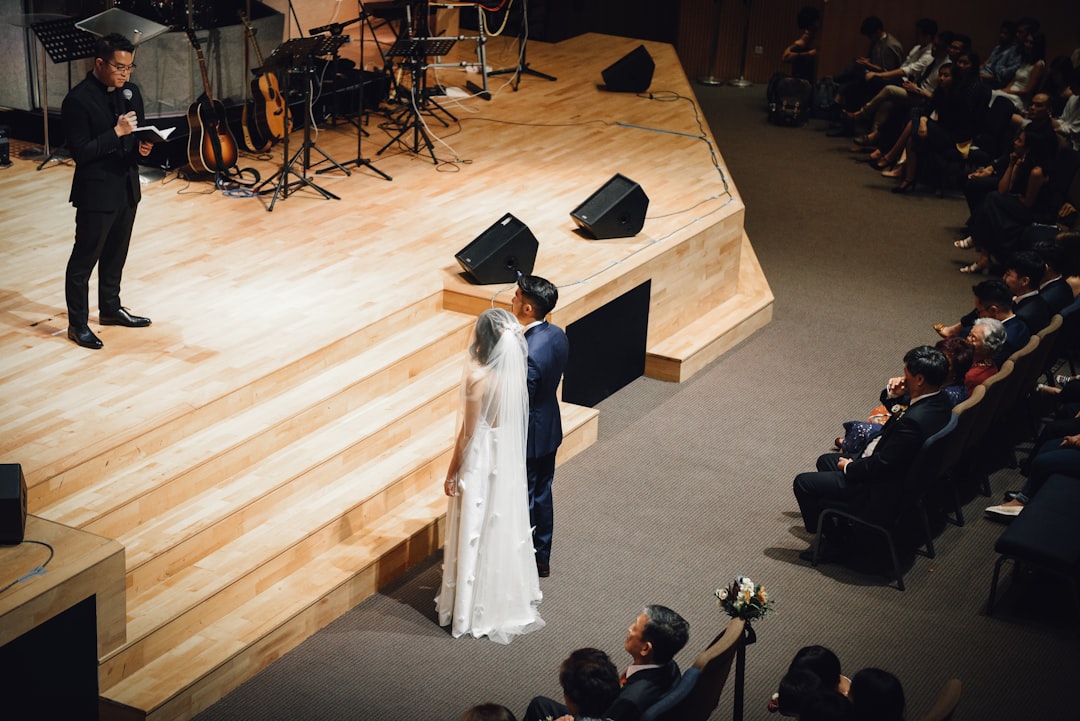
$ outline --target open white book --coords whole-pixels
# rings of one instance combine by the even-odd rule
[[[154,126],[139,126],[133,132],[133,136],[140,141],[147,141],[152,143],[156,143],[168,140],[170,135],[174,132],[176,128],[160,129]]]

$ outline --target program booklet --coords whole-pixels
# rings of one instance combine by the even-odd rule
[[[132,133],[135,138],[140,141],[146,141],[157,144],[156,143],[168,140],[170,135],[175,131],[175,127],[162,130],[154,126],[139,126]]]

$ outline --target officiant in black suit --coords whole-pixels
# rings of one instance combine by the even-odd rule
[[[889,396],[898,398],[906,393],[911,399],[906,410],[895,413],[885,424],[879,436],[870,443],[859,458],[849,458],[836,453],[823,454],[817,461],[817,472],[800,473],[794,480],[793,489],[807,532],[816,533],[820,511],[831,507],[858,508],[870,503],[888,505],[898,499],[906,473],[925,440],[945,426],[951,413],[952,405],[947,396],[939,391],[949,372],[949,362],[942,352],[930,346],[918,346],[904,356],[903,380],[889,387]],[[802,557],[809,559],[809,550]]]
[[[128,80],[135,67],[133,62],[134,46],[125,36],[114,33],[97,40],[93,70],[69,92],[62,103],[62,119],[66,144],[76,164],[69,199],[76,209],[76,226],[74,246],[66,268],[65,291],[69,324],[68,337],[82,347],[98,350],[104,345],[88,326],[88,288],[93,266],[98,265],[98,297],[99,323],[141,328],[150,325],[151,319],[133,315],[120,305],[120,285],[136,211],[141,195],[138,167],[139,159],[150,154],[152,143],[135,141],[132,132],[144,119],[144,106],[139,88]]]
[[[550,573],[550,558],[553,529],[553,507],[552,488],[557,450],[563,437],[557,392],[567,361],[569,347],[567,338],[562,329],[546,321],[546,317],[554,308],[558,299],[558,289],[551,282],[538,276],[524,275],[519,278],[512,304],[512,311],[523,327],[528,349],[528,378],[529,412],[526,463],[530,520],[533,527],[534,550],[539,575],[546,578]]]

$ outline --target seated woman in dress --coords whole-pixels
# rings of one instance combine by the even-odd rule
[[[856,673],[852,680],[849,696],[854,708],[856,718],[862,721],[904,721],[905,699],[903,688],[896,676],[883,670],[875,668],[867,668]]]
[[[1001,177],[997,191],[989,193],[972,217],[969,225],[972,235],[953,243],[958,248],[976,248],[980,254],[977,261],[960,269],[963,273],[984,272],[989,268],[991,256],[1001,258],[1020,249],[1023,232],[1032,222],[1036,211],[1044,211],[1043,206],[1052,201],[1047,184],[1052,164],[1058,149],[1058,142],[1054,133],[1037,131],[1028,128],[1016,137],[1008,165]]]
[[[1014,104],[1019,112],[1023,113],[1029,102],[1032,95],[1040,90],[1046,70],[1045,54],[1046,50],[1046,36],[1041,33],[1028,33],[1019,45],[1021,63],[1008,84],[1001,89],[992,91],[993,97],[1004,97]]]
[[[907,133],[906,152],[903,181],[893,191],[899,193],[911,192],[914,188],[920,171],[930,169],[940,191],[944,169],[951,162],[962,162],[965,158],[973,137],[978,132],[987,108],[989,90],[977,79],[978,57],[970,52],[959,55],[955,63],[943,66],[939,72],[939,83],[924,113],[917,116]]]
[[[830,690],[847,695],[851,680],[842,675],[840,662],[836,654],[829,649],[819,645],[802,647],[790,662],[787,672],[781,681],[778,690],[769,701],[768,708],[769,712],[778,712],[784,716],[799,716],[803,700],[811,694],[820,690]]]
[[[1006,329],[1002,322],[993,318],[978,318],[967,335],[967,340],[973,348],[972,361],[969,369],[964,376],[964,386],[969,397],[976,387],[997,373],[999,369],[994,359],[996,355],[1006,341]]]

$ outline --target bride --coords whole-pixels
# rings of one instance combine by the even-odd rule
[[[527,376],[527,345],[517,319],[509,311],[492,308],[478,318],[470,345],[463,384],[463,418],[443,489],[450,496],[441,589],[435,600],[440,626],[452,625],[453,637],[469,634],[508,644],[513,636],[541,628],[544,624],[537,610],[542,597],[533,549],[528,507],[525,456],[528,411]]]

